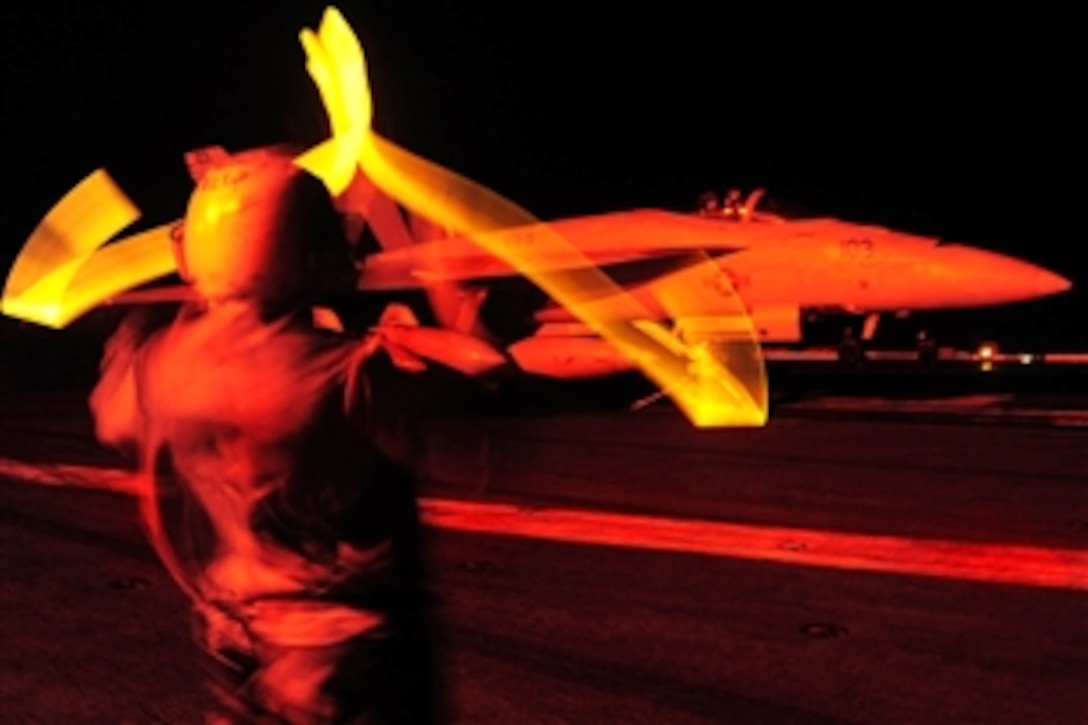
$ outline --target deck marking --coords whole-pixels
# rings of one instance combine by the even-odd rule
[[[787,564],[991,583],[1009,584],[1088,591],[1088,550],[836,532],[823,530],[623,514],[565,508],[539,508],[499,503],[430,498],[419,499],[424,524],[439,529],[540,539],[570,543],[776,562]],[[138,475],[120,470],[67,464],[28,463],[0,457],[0,476],[42,485],[88,488],[137,496],[140,489]]]

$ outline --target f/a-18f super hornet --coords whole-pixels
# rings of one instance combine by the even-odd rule
[[[1068,279],[1034,264],[980,248],[827,217],[787,217],[761,209],[762,189],[744,199],[732,191],[723,202],[707,198],[695,213],[639,209],[560,219],[485,232],[507,246],[529,252],[537,271],[577,274],[584,268],[604,271],[615,285],[581,285],[574,304],[557,304],[526,280],[516,267],[489,252],[479,237],[451,235],[439,225],[405,209],[359,174],[337,202],[350,236],[369,239],[372,247],[359,256],[357,290],[391,296],[425,292],[438,327],[422,327],[409,307],[397,306],[377,326],[389,345],[474,375],[510,365],[527,373],[558,379],[590,378],[634,369],[630,358],[584,323],[584,319],[646,321],[671,327],[679,338],[756,338],[762,344],[801,343],[803,320],[816,314],[845,313],[867,316],[863,337],[871,337],[880,315],[1007,304],[1060,293],[1072,287]],[[186,160],[194,182],[224,174],[240,178],[263,163],[261,149],[232,154],[218,146],[187,153]],[[120,293],[114,300],[132,303],[174,300],[184,295],[184,288],[159,288]],[[145,252],[135,243],[128,253],[162,257],[165,252],[150,239]],[[224,186],[224,214],[237,205],[237,188]],[[666,302],[679,296],[685,300],[681,319]],[[180,221],[169,232],[176,239],[185,233]],[[118,261],[104,258],[97,265],[106,270]],[[159,275],[172,267],[167,251]]]
[[[871,337],[881,314],[1000,305],[1052,295],[1070,289],[1070,280],[1034,264],[980,248],[828,217],[790,218],[760,210],[761,189],[742,200],[732,191],[722,204],[705,200],[697,214],[643,209],[569,218],[500,232],[508,242],[531,248],[544,233],[561,235],[577,253],[535,257],[553,269],[575,269],[587,261],[608,272],[624,295],[587,296],[580,303],[598,319],[638,314],[688,330],[712,330],[721,335],[750,323],[762,343],[800,343],[804,318],[825,312],[866,315],[865,337]],[[479,332],[479,311],[490,293],[520,273],[468,238],[444,235],[437,228],[400,213],[387,199],[365,194],[368,223],[383,248],[364,259],[357,286],[364,291],[430,290],[435,313],[447,329]],[[506,350],[522,369],[539,375],[565,379],[589,377],[630,369],[630,363],[593,335],[567,307],[545,301],[531,313],[533,333],[512,342]],[[695,300],[683,320],[672,319],[660,302],[676,290]],[[719,289],[724,277],[739,297],[751,322],[745,322]]]

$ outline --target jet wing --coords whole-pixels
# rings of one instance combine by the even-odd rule
[[[487,232],[487,236],[502,237],[502,243],[514,247],[530,247],[537,244],[543,228],[568,240],[574,249],[566,254],[537,253],[534,257],[545,271],[574,270],[585,267],[587,262],[598,268],[609,268],[660,259],[667,266],[683,256],[699,253],[719,254],[745,249],[763,233],[746,225],[731,224],[658,210],[647,209],[563,219],[550,223]],[[484,245],[464,237],[451,237],[409,245],[387,245],[384,250],[367,256],[358,284],[359,290],[382,291],[417,288],[437,281],[479,282],[521,275],[515,268],[487,252]]]
[[[436,252],[424,244],[372,254],[366,258],[358,279],[357,288],[361,291],[388,291],[418,289],[437,282],[458,282],[470,284],[483,284],[501,279],[523,276],[517,269],[474,245],[455,255],[446,255],[444,250]],[[613,267],[647,261],[669,262],[677,256],[637,251],[615,251],[583,255],[565,254],[537,257],[541,270],[550,272],[555,271]],[[448,245],[455,240],[445,240],[439,244]],[[591,265],[587,267],[587,258]]]

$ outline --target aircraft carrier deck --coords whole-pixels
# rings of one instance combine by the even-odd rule
[[[874,390],[827,392],[780,401],[764,429],[695,431],[664,401],[637,412],[608,411],[436,419],[429,429],[431,479],[422,494],[448,720],[467,723],[652,722],[886,722],[1084,723],[1088,717],[1088,469],[1085,462],[1088,417],[1073,391],[1026,395],[989,390],[911,399]],[[6,722],[198,722],[202,701],[182,597],[144,542],[120,459],[93,443],[82,394],[9,394],[0,417],[0,504],[5,576],[0,593],[3,654],[0,683]]]

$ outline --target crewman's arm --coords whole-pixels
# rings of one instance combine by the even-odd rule
[[[143,422],[139,402],[136,369],[137,361],[148,341],[149,334],[146,320],[139,317],[131,316],[125,319],[106,345],[101,366],[101,376],[90,397],[90,406],[94,419],[96,436],[102,443],[119,448],[126,448],[138,444],[143,428]]]

